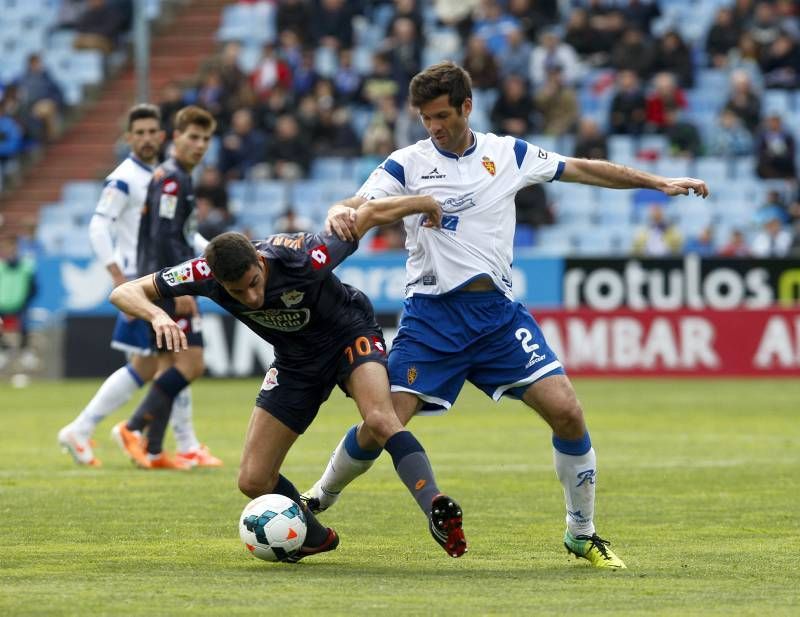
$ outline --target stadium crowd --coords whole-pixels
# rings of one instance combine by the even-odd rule
[[[627,0],[445,0],[425,3],[414,0],[264,0],[234,3],[224,11],[218,52],[206,62],[193,84],[172,83],[156,97],[167,125],[177,108],[195,103],[211,111],[218,123],[215,145],[198,184],[198,211],[205,234],[213,235],[238,224],[228,208],[227,184],[238,181],[282,180],[289,182],[317,176],[320,163],[346,157],[351,178],[358,183],[392,150],[427,136],[406,98],[409,79],[428,64],[446,57],[461,62],[472,75],[476,107],[472,123],[477,129],[514,135],[569,155],[657,165],[666,160],[679,161],[688,176],[696,160],[721,159],[738,175],[743,161],[748,175],[769,185],[766,201],[753,208],[748,226],[724,226],[725,239],[711,223],[689,236],[664,204],[643,201],[634,210],[629,251],[646,255],[678,254],[688,251],[709,255],[782,255],[800,253],[800,204],[795,136],[800,116],[800,20],[796,3],[789,0],[706,0],[702,2]],[[548,187],[518,194],[519,246],[535,246],[540,229],[563,222],[558,192]],[[58,89],[43,76],[31,77],[33,69],[4,92],[27,93],[22,117],[42,117],[32,111],[46,99],[53,119],[37,119],[39,135],[57,134]],[[268,26],[260,38],[223,26],[235,12],[263,17]],[[373,235],[374,250],[402,247],[402,232],[395,229]],[[314,223],[289,207],[280,221],[282,231],[300,230]],[[1,122],[15,119],[14,97],[5,94]],[[619,160],[617,144],[630,144],[630,160]],[[696,18],[690,24],[680,18],[690,6]],[[107,11],[112,2],[88,2]],[[7,141],[17,139],[13,130],[3,132]]]

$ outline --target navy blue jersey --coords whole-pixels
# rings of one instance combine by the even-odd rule
[[[192,239],[197,227],[194,205],[193,186],[191,176],[174,158],[170,158],[156,169],[150,182],[139,226],[137,253],[137,268],[140,276],[150,273],[191,258],[196,254],[192,245]]]
[[[161,297],[166,298],[188,295],[209,297],[275,348],[276,361],[301,368],[313,364],[318,356],[352,343],[353,336],[371,328],[379,332],[371,303],[362,292],[343,283],[331,271],[357,248],[357,242],[344,242],[334,235],[299,233],[275,235],[253,243],[259,254],[266,258],[268,269],[264,303],[260,309],[251,309],[232,298],[212,276],[209,266],[203,258],[192,259],[154,274],[154,282]]]

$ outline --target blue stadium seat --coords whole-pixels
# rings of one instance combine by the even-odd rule
[[[244,210],[252,209],[259,211],[268,212],[275,216],[279,216],[285,209],[289,201],[289,195],[288,184],[283,181],[252,181],[250,184],[250,190],[249,197],[251,201],[245,205]]]
[[[103,186],[101,182],[91,181],[73,181],[65,183],[62,187],[62,201],[68,203],[85,204],[87,209],[92,210],[95,208]]]

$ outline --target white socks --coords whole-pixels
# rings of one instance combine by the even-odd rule
[[[170,420],[170,424],[173,429],[176,442],[176,448],[178,452],[187,452],[194,449],[200,445],[194,431],[192,415],[192,404],[191,389],[187,385],[178,395],[174,400]]]
[[[356,433],[357,427],[352,427],[336,447],[322,476],[315,486],[320,489],[321,494],[317,495],[323,505],[328,506],[324,501],[326,495],[336,497],[350,482],[367,471],[373,464],[382,451],[382,449],[371,451],[361,449],[356,440]]]
[[[97,425],[105,418],[127,402],[139,388],[143,385],[126,365],[111,374],[104,382],[84,409],[72,423],[73,428],[79,433],[87,437],[92,435]]]
[[[573,536],[582,535],[592,536],[595,531],[593,520],[595,496],[596,460],[594,449],[590,448],[584,455],[569,455],[554,449],[554,464],[558,478],[563,485],[567,512],[566,519],[568,529]]]

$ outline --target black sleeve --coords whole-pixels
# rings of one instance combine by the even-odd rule
[[[209,267],[204,258],[195,258],[177,265],[165,268],[153,274],[155,286],[161,298],[172,298],[185,295],[213,297],[213,292],[217,284],[211,274]]]
[[[320,233],[299,233],[295,234],[279,234],[268,238],[263,242],[270,245],[270,252],[276,257],[287,267],[298,270],[303,274],[315,278],[324,278],[358,247],[358,241],[349,242],[340,240],[335,234]]]

